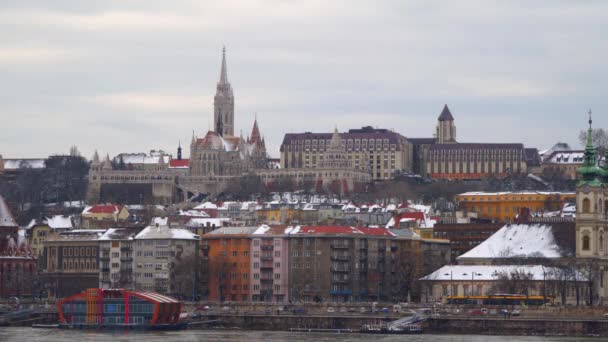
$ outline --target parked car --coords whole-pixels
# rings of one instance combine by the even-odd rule
[[[332,307],[328,307],[327,310],[328,313],[334,313],[335,311],[336,310]]]
[[[299,308],[297,308],[293,309],[293,313],[296,314],[306,314],[306,309],[301,307]]]
[[[513,309],[515,310],[512,310],[511,315],[514,316],[519,316],[521,315],[521,311],[517,309]]]
[[[347,313],[347,308],[345,307],[341,307],[339,310],[340,313]]]
[[[360,307],[359,310],[360,313],[366,313],[367,311],[368,310],[364,307]]]
[[[482,308],[480,309],[476,309],[469,311],[469,315],[473,315],[477,316],[486,315],[488,314],[488,309],[486,308]]]
[[[384,307],[380,309],[380,312],[383,313],[389,313],[389,309],[386,307]]]

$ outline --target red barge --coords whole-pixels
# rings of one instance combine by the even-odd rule
[[[58,302],[59,328],[72,329],[142,329],[169,330],[186,329],[187,323],[180,322],[180,315],[183,303],[170,297],[153,292],[143,291],[131,291],[123,289],[102,289],[92,288],[85,291],[63,299]]]

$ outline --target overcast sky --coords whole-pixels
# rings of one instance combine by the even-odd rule
[[[219,76],[222,44],[227,48],[228,76],[236,95],[236,132],[250,133],[255,112],[271,155],[276,157],[285,132],[330,132],[336,124],[341,131],[366,125],[393,129],[407,137],[431,137],[444,102],[453,110],[460,142],[521,142],[530,147],[546,148],[561,140],[578,147],[577,133],[586,126],[586,110],[593,108],[596,127],[608,127],[607,103],[608,93],[608,1],[429,1],[358,1],[354,0],[252,1],[163,1],[1,0],[0,11],[0,152],[5,158],[38,157],[67,152],[73,144],[89,159],[96,148],[100,153],[141,152],[159,148],[174,153],[179,140],[188,146],[193,130],[201,137],[212,125],[213,97]]]

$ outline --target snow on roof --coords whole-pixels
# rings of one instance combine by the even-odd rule
[[[198,217],[204,218],[208,218],[209,216],[206,212],[197,210],[179,210],[177,213],[177,215],[181,216]]]
[[[557,278],[559,274],[559,270],[550,267],[546,267],[539,265],[447,265],[420,279],[428,281],[469,281],[473,280],[488,281],[494,281],[498,279],[500,275],[507,274],[509,275],[515,272],[521,272],[532,275],[532,280],[543,280]]]
[[[231,218],[192,218],[186,223],[186,227],[191,228],[196,228],[209,225],[210,226],[220,227],[222,226],[224,222],[229,222]]]
[[[167,225],[158,225],[152,225],[145,228],[138,234],[135,237],[135,239],[166,239],[189,240],[196,240],[200,237],[186,229],[176,228],[169,228]]]
[[[153,217],[151,221],[151,225],[155,225],[166,226],[168,225],[168,218],[166,217]]]
[[[0,227],[18,227],[18,225],[11,213],[6,202],[4,198],[0,194]]]
[[[129,229],[119,228],[110,228],[98,239],[102,241],[117,240],[133,240],[134,235],[133,231]]]
[[[73,228],[72,221],[72,216],[55,215],[51,217],[45,217],[48,226],[53,229],[71,229]]]
[[[545,160],[544,163],[559,164],[582,164],[584,156],[584,151],[561,151],[554,153]]]
[[[215,204],[210,202],[206,202],[200,205],[195,207],[194,209],[200,210],[201,209],[216,209],[219,207]]]
[[[36,158],[38,159],[3,159],[4,167],[5,170],[16,170],[22,167],[36,169],[40,169],[45,167],[45,159]]]
[[[261,225],[260,227],[253,232],[253,234],[264,234],[270,230],[272,229],[269,226],[265,225]]]
[[[223,227],[212,231],[204,235],[246,235],[251,234],[259,228],[257,227]]]
[[[523,225],[506,225],[479,245],[457,258],[458,260],[472,258],[516,258],[533,257],[556,258],[561,257],[562,254],[554,238],[551,226],[545,225]]]

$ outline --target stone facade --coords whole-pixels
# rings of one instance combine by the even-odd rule
[[[360,129],[352,129],[345,133],[339,133],[342,155],[345,161],[348,160],[348,166],[362,173],[370,174],[373,179],[381,180],[393,178],[397,172],[412,171],[412,147],[402,135],[385,129],[375,129],[371,127],[364,127]],[[337,150],[339,146],[333,146],[331,141],[336,133],[312,133],[308,132],[297,134],[290,133],[285,135],[281,148],[281,156],[280,161],[282,169],[314,170],[325,167],[331,167],[332,162],[328,163],[328,153],[330,148]]]

